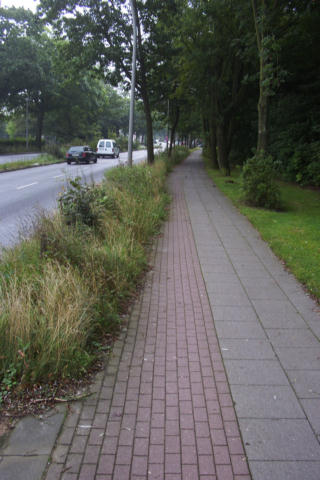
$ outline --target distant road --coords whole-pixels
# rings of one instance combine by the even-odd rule
[[[29,160],[37,157],[42,154],[38,153],[29,153],[27,154],[20,154],[4,155],[0,155],[0,164],[9,163],[19,161]]]
[[[19,232],[23,226],[24,230],[31,225],[33,217],[40,210],[53,210],[57,205],[57,197],[67,183],[67,179],[72,179],[78,176],[89,183],[93,181],[97,183],[101,181],[106,170],[127,161],[127,153],[121,153],[119,159],[98,159],[97,164],[71,165],[67,165],[67,163],[44,166],[2,173],[0,175],[0,247],[7,247],[17,243],[19,236]],[[145,161],[147,156],[146,150],[133,152],[133,159],[135,163]]]

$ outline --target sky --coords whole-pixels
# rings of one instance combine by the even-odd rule
[[[12,7],[10,6],[18,7],[22,7],[26,9],[29,9],[35,12],[37,4],[39,3],[38,0],[0,0],[0,3],[1,7]]]

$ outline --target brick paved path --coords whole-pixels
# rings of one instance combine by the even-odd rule
[[[153,253],[153,269],[148,275],[145,287],[134,307],[127,329],[116,344],[106,371],[99,375],[94,388],[95,394],[81,403],[73,405],[56,445],[46,480],[98,479],[103,480],[151,479],[166,480],[250,480],[241,439],[217,339],[210,307],[200,267],[182,187],[184,168],[179,166],[170,178],[173,199],[171,216],[156,244]]]

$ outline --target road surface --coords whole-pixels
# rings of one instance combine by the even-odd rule
[[[14,245],[18,240],[20,235],[24,236],[28,234],[28,229],[38,211],[45,210],[53,210],[57,205],[57,197],[59,193],[67,183],[68,180],[80,176],[88,183],[101,181],[107,169],[119,165],[119,161],[123,164],[127,159],[127,153],[120,153],[120,159],[98,159],[97,164],[72,165],[62,164],[57,164],[3,173],[0,174],[0,248]],[[133,152],[133,161],[136,163],[146,160],[146,150]]]

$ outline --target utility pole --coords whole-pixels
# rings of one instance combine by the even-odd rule
[[[29,97],[27,92],[26,103],[26,150],[28,150],[29,144]]]
[[[135,7],[134,0],[131,0],[131,7],[133,23],[133,44],[132,63],[131,86],[130,108],[129,123],[129,127],[128,150],[128,165],[132,167],[132,158],[133,136],[133,130],[134,108],[135,86],[136,62],[136,54],[137,34],[136,15],[136,11]]]
[[[168,98],[167,105],[167,128],[166,143],[166,147],[167,153],[169,150],[169,123],[170,107],[170,101]]]

